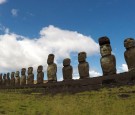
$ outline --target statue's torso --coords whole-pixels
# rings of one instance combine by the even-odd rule
[[[129,70],[133,68],[135,68],[135,48],[132,48],[132,49],[125,51],[124,55],[125,57],[126,63],[127,61],[128,68]]]
[[[79,63],[78,67],[80,78],[85,78],[89,77],[89,66],[88,62],[83,62],[85,63]]]
[[[72,71],[72,66],[66,66],[68,67],[63,67],[63,75],[64,79],[72,79],[72,73],[73,69]]]
[[[56,79],[57,75],[56,77],[57,67],[55,63],[54,63],[50,65],[48,65],[47,70],[48,81],[49,80],[56,80],[57,78]]]
[[[101,57],[101,61],[100,59],[101,63],[101,68],[102,66],[103,74],[106,75],[115,74],[116,72],[116,61],[114,55],[108,55],[110,56]]]

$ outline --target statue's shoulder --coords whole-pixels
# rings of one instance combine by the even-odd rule
[[[51,65],[56,66],[58,66],[54,63]]]

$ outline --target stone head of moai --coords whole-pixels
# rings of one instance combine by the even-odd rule
[[[55,58],[54,54],[50,54],[48,55],[47,64],[50,65],[54,63],[54,56]]]
[[[10,74],[11,73],[7,73],[6,85],[9,86],[10,84],[10,76],[9,78]]]
[[[26,77],[25,72],[26,74],[26,68],[22,68],[21,71],[21,85],[25,85],[26,83]]]
[[[28,67],[28,71],[27,84],[34,84],[34,80],[33,67]]]
[[[38,73],[42,72],[43,68],[43,66],[41,65],[39,65],[37,71]]]
[[[72,79],[72,75],[73,71],[71,64],[70,66],[71,60],[68,58],[67,58],[63,60],[63,66],[64,66],[62,70],[63,72],[63,80],[71,80]]]
[[[0,74],[0,86],[2,83],[2,74]]]
[[[20,85],[20,75],[19,77],[20,72],[18,71],[16,71],[15,76],[16,77],[15,80],[15,85]]]
[[[86,52],[82,52],[78,53],[78,61],[79,63],[86,62],[86,58],[87,58]]]
[[[125,60],[128,66],[128,69],[129,71],[135,69],[135,40],[132,38],[128,38],[124,40],[124,46],[126,49],[126,51],[124,53]]]
[[[57,70],[57,66],[54,62],[54,56],[55,58],[54,54],[49,54],[48,57],[47,62],[48,66],[47,69],[47,73],[48,81],[51,82],[56,82],[57,80],[57,75],[56,77]]]
[[[12,72],[11,74],[11,78],[14,78],[15,72]]]
[[[89,76],[89,65],[87,61],[86,63],[86,56],[87,58],[86,52],[82,52],[78,53],[78,62],[79,60],[78,68],[80,79],[88,78]]]
[[[21,71],[21,75],[25,75],[26,71],[26,68],[22,68]]]
[[[0,79],[2,79],[2,72],[0,75]]]
[[[135,40],[132,38],[128,38],[124,40],[124,47],[128,50],[131,48],[135,47]]]
[[[15,77],[19,77],[20,72],[18,71],[16,71],[15,76]]]
[[[33,67],[29,67],[28,70],[28,75],[33,73]]]
[[[11,86],[14,86],[15,84],[15,76],[14,78],[15,72],[12,72],[11,75],[11,81],[10,82]]]
[[[71,62],[72,61],[68,58],[67,58],[63,60],[63,66],[69,66]]]
[[[106,37],[103,37],[99,38],[100,52],[102,57],[103,56],[111,55],[112,48],[111,47],[109,38],[105,36]]]
[[[103,75],[107,75],[116,74],[116,61],[115,56],[111,54],[112,50],[110,43],[110,41],[108,37],[104,36],[104,37],[99,38],[100,51],[101,55],[102,56],[100,60],[101,66],[103,73]]]
[[[4,81],[5,80],[7,75],[5,73],[3,76]]]
[[[1,84],[6,85],[6,76],[8,75],[4,74],[3,77],[3,83]]]
[[[10,79],[10,73],[7,73],[7,79]]]
[[[37,84],[42,84],[44,79],[44,73],[42,72],[43,68],[43,66],[41,65],[39,65],[37,71]]]

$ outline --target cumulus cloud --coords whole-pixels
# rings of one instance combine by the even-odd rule
[[[8,0],[0,0],[0,4],[2,4],[6,2]]]
[[[0,71],[3,72],[19,70],[23,67],[26,67],[33,66],[35,70],[39,64],[40,66],[40,64],[44,66],[44,71],[46,71],[47,64],[46,61],[49,53],[54,53],[55,55],[55,61],[59,66],[59,61],[57,60],[62,60],[67,57],[71,57],[71,55],[75,52],[86,51],[88,55],[88,56],[96,54],[99,52],[99,47],[97,43],[90,37],[83,35],[77,32],[67,30],[63,30],[53,26],[51,25],[42,29],[41,29],[39,38],[28,38],[24,36],[15,34],[10,32],[8,28],[5,28],[4,30],[5,34],[1,35],[0,36],[0,54],[1,52],[0,61]]]
[[[94,70],[92,70],[89,72],[91,77],[97,77],[102,75],[102,74]]]
[[[12,8],[11,13],[13,16],[17,16],[18,14],[18,10],[17,9],[13,9]]]
[[[43,42],[43,45],[47,45],[51,50],[50,52],[57,54],[55,53],[57,53],[59,57],[57,58],[62,57],[69,57],[69,55],[71,52],[75,52],[86,51],[88,55],[92,55],[99,52],[99,47],[98,45],[91,37],[85,36],[77,32],[65,30],[60,29],[55,27],[51,25],[51,26],[43,28],[40,32],[41,38],[39,41],[42,45]]]
[[[127,64],[123,64],[119,67],[118,72],[119,73],[128,71],[128,69]]]

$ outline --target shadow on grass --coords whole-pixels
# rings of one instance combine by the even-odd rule
[[[6,114],[6,112],[4,111],[0,111],[0,114]]]

